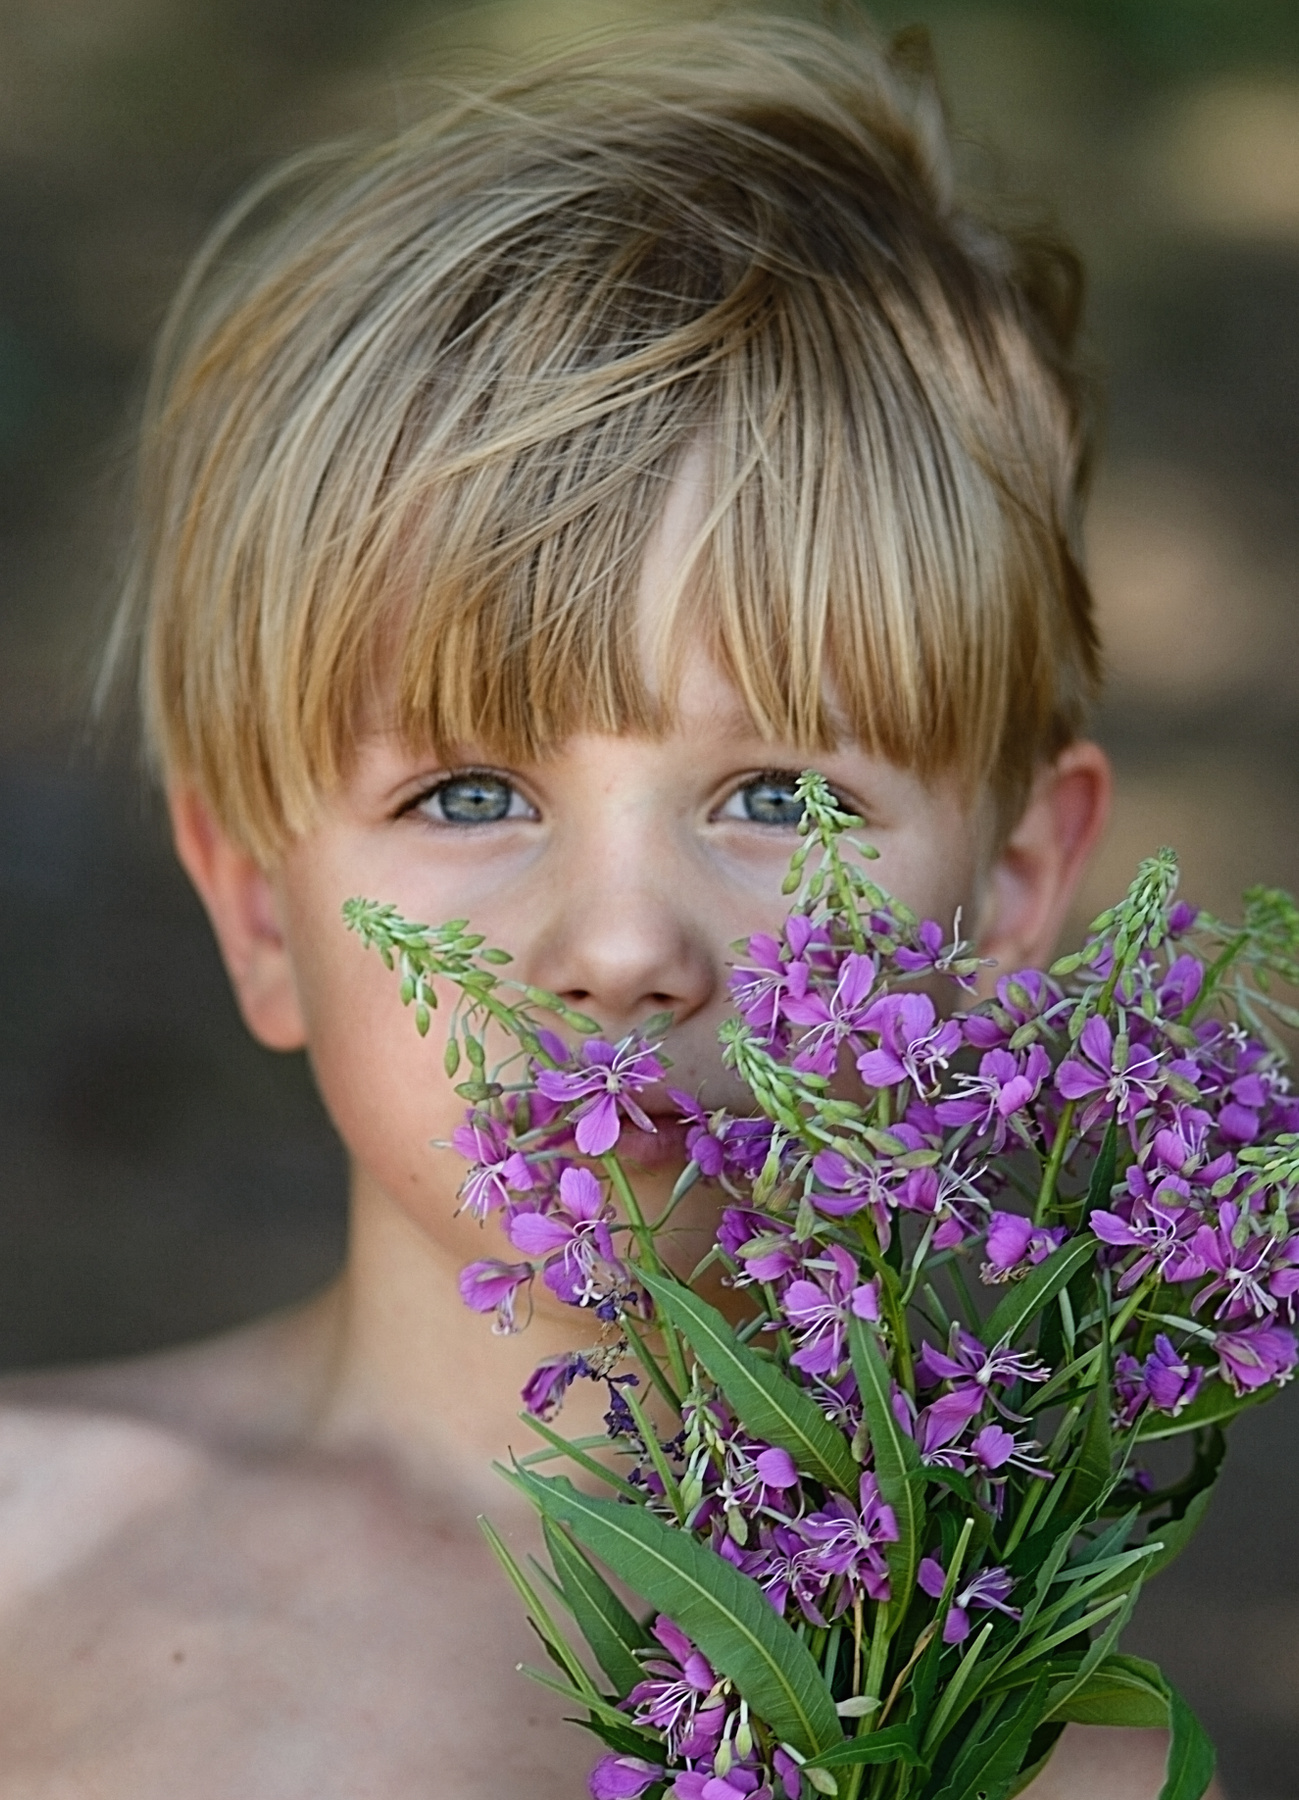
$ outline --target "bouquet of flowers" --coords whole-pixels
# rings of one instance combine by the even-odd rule
[[[811,1794],[882,1800],[1001,1800],[1033,1778],[1067,1721],[1171,1728],[1165,1800],[1198,1800],[1212,1775],[1213,1750],[1191,1712],[1155,1666],[1118,1649],[1143,1582],[1178,1554],[1206,1509],[1232,1415],[1272,1394],[1293,1373],[1299,1265],[1299,1108],[1271,1022],[1299,1023],[1271,989],[1299,978],[1299,910],[1282,892],[1252,889],[1236,926],[1175,900],[1176,857],[1160,851],[1074,956],[998,980],[995,998],[973,1005],[974,950],[914,916],[867,878],[869,851],[819,775],[807,774],[783,934],[750,938],[735,969],[723,1052],[753,1097],[750,1115],[711,1112],[678,1093],[691,1158],[660,1218],[647,1218],[616,1150],[623,1120],[652,1129],[635,1096],[666,1076],[654,1022],[615,1045],[553,994],[511,983],[496,952],[462,921],[427,929],[369,901],[349,902],[346,921],[394,967],[423,1034],[440,983],[455,990],[446,1062],[470,1108],[455,1143],[471,1161],[462,1204],[501,1219],[518,1259],[473,1262],[460,1282],[467,1305],[515,1331],[535,1280],[591,1317],[592,1346],[540,1365],[522,1395],[541,1446],[505,1472],[538,1507],[552,1569],[527,1572],[492,1538],[555,1668],[530,1672],[571,1700],[606,1749],[589,1778],[594,1800],[803,1800]],[[688,1281],[671,1272],[662,1252],[677,1204],[696,1182],[717,1191],[716,1242]],[[575,1379],[606,1384],[607,1437],[566,1439],[552,1422]],[[1158,1486],[1142,1460],[1153,1441],[1183,1439],[1183,1471]],[[490,1028],[507,1033],[511,1054],[489,1067]],[[643,1619],[626,1605],[605,1572],[646,1603]]]

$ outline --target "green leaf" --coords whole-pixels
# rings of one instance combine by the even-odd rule
[[[1166,1777],[1158,1800],[1200,1800],[1212,1779],[1216,1761],[1214,1747],[1195,1715],[1171,1684],[1165,1683],[1168,1692],[1171,1735],[1166,1765]]]
[[[1092,1170],[1080,1223],[1085,1226],[1092,1211],[1097,1208],[1108,1209],[1116,1173],[1118,1128],[1117,1117],[1112,1117],[1107,1127],[1098,1156]]]
[[[1012,1344],[1018,1340],[1027,1326],[1067,1283],[1076,1272],[1091,1260],[1097,1248],[1097,1240],[1089,1231],[1073,1238],[1030,1271],[1024,1279],[1010,1287],[983,1327],[983,1339],[991,1347],[1003,1342]]]
[[[1170,1711],[1167,1687],[1157,1666],[1138,1658],[1111,1654],[1076,1688],[1067,1680],[1053,1688],[1047,1697],[1047,1720],[1094,1725],[1167,1728]]]
[[[781,1741],[790,1742],[802,1755],[815,1755],[841,1740],[843,1734],[832,1696],[806,1646],[773,1609],[760,1588],[727,1561],[686,1533],[668,1526],[647,1510],[579,1493],[565,1477],[544,1478],[516,1469],[509,1477],[533,1499],[543,1516],[566,1526],[580,1542],[655,1607],[668,1614],[698,1646],[716,1670],[732,1679],[741,1694]]]
[[[814,1401],[775,1367],[742,1344],[721,1313],[678,1282],[639,1270],[637,1278],[648,1288],[655,1302],[686,1339],[701,1364],[722,1391],[733,1410],[751,1435],[787,1450],[801,1471],[844,1494],[855,1495],[861,1472],[843,1435],[829,1422]]]
[[[1110,1421],[1111,1402],[1108,1356],[1103,1353],[1079,1456],[1063,1502],[1064,1517],[1076,1520],[1084,1520],[1111,1486],[1113,1449]],[[1102,1348],[1107,1349],[1107,1339],[1102,1336]]]
[[[846,1739],[804,1765],[834,1770],[858,1765],[883,1763],[904,1764],[914,1767],[924,1767],[924,1759],[917,1746],[914,1725],[910,1723],[888,1727],[865,1736]]]
[[[934,1800],[1002,1800],[1013,1786],[1034,1731],[1042,1719],[1050,1676],[1044,1669],[1018,1704],[1012,1704],[992,1731],[981,1737],[982,1721],[975,1727]]]
[[[565,1601],[594,1656],[621,1699],[642,1679],[645,1672],[633,1653],[650,1642],[648,1635],[562,1527],[543,1517],[543,1530],[546,1543]]]
[[[901,1428],[892,1410],[890,1373],[873,1332],[866,1322],[852,1317],[849,1326],[850,1350],[873,1452],[873,1466],[883,1498],[894,1512],[899,1534],[898,1541],[885,1549],[899,1623],[913,1593],[924,1524],[922,1481],[912,1478],[920,1473],[919,1457],[914,1442]]]
[[[1163,1546],[1151,1559],[1143,1575],[1146,1580],[1167,1566],[1179,1555],[1198,1528],[1212,1499],[1213,1489],[1210,1485],[1191,1499],[1181,1517],[1152,1528],[1148,1541]]]
[[[1243,1410],[1273,1396],[1276,1390],[1272,1385],[1238,1397],[1228,1384],[1219,1378],[1211,1381],[1176,1418],[1147,1408],[1137,1428],[1137,1438],[1143,1442],[1167,1438],[1210,1425],[1224,1423]]]

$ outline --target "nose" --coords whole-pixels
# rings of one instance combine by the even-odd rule
[[[596,1019],[613,1036],[621,1035],[660,1011],[671,1011],[678,1026],[710,1003],[724,977],[721,946],[709,937],[707,880],[668,821],[655,819],[653,807],[638,801],[611,782],[606,802],[588,821],[565,832],[553,848],[540,929],[533,938],[532,979]]]

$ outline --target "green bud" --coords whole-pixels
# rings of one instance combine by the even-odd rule
[[[415,983],[413,978],[408,975],[402,980],[399,991],[401,1004],[405,1006],[409,1005],[415,995]]]
[[[453,1078],[459,1069],[460,1063],[460,1050],[459,1045],[455,1037],[450,1037],[447,1042],[444,1054],[444,1068],[448,1078]]]
[[[480,951],[480,960],[496,965],[505,965],[511,963],[513,959],[510,953],[497,947],[488,947]]]
[[[415,1023],[418,1034],[422,1037],[426,1036],[430,1028],[431,1019],[428,1007],[421,1001],[417,1006],[415,1012]]]
[[[833,1774],[827,1769],[805,1766],[801,1772],[808,1785],[823,1795],[834,1796],[838,1794],[838,1784]]]

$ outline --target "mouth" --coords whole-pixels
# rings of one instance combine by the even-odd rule
[[[627,1162],[647,1172],[672,1167],[682,1167],[689,1159],[686,1145],[687,1125],[674,1113],[651,1115],[655,1128],[653,1133],[647,1133],[625,1121],[615,1149],[618,1155]]]

